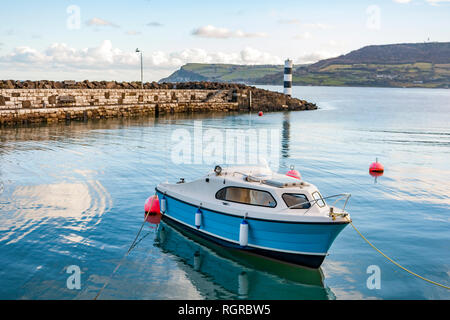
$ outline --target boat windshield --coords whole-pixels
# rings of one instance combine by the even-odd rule
[[[316,191],[312,193],[312,195],[314,199],[319,207],[323,207],[325,206],[325,202],[320,193]]]
[[[282,195],[282,197],[288,207],[294,207],[291,209],[307,209],[311,207],[311,205],[308,201],[307,197],[303,194],[286,193]]]
[[[237,187],[226,187],[216,192],[216,199],[245,204],[252,205],[268,207],[276,207],[276,202],[270,193],[265,191],[247,188]]]

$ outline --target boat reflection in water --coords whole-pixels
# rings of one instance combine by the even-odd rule
[[[179,267],[185,272],[187,277],[205,299],[335,299],[334,295],[329,288],[325,287],[323,283],[323,275],[320,269],[311,269],[284,263],[237,250],[222,247],[201,238],[192,233],[171,224],[169,220],[163,218],[159,226],[154,245],[161,248],[162,252],[175,256]],[[154,223],[158,218],[153,217],[150,223]]]

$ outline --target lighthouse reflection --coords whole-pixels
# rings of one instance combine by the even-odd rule
[[[323,276],[321,270],[308,269],[268,259],[232,249],[224,248],[201,238],[185,230],[163,221],[159,226],[155,242],[155,246],[159,247],[163,252],[174,256],[179,268],[183,270],[188,278],[204,298],[209,299],[334,299],[334,294],[323,283]]]
[[[281,153],[282,159],[289,158],[290,150],[290,112],[285,112],[283,115],[282,129],[282,133],[281,148],[282,146]]]

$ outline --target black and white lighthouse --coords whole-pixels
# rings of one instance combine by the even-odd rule
[[[293,64],[292,60],[288,59],[285,61],[284,76],[284,94],[287,95],[291,96],[292,92],[292,70]]]

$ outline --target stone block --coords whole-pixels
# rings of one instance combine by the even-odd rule
[[[76,101],[74,96],[70,95],[65,95],[67,96],[61,96],[58,98],[58,102],[62,104],[66,104],[75,103]]]
[[[49,104],[56,104],[56,102],[57,96],[55,95],[51,95],[53,96],[49,96],[48,99]]]
[[[22,108],[31,108],[31,102],[28,100],[24,100],[26,101],[22,101]]]

